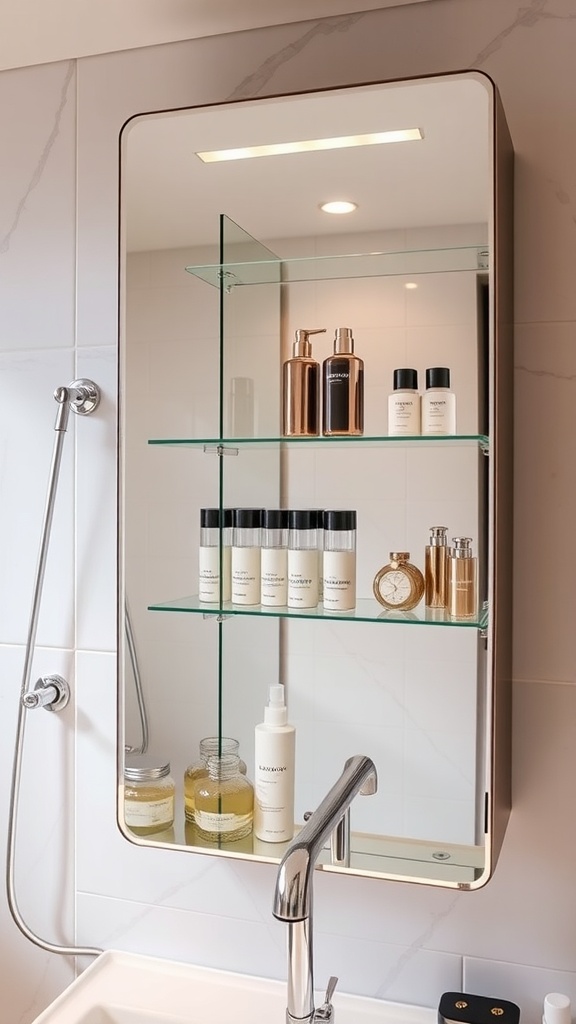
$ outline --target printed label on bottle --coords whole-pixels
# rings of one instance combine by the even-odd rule
[[[174,797],[170,796],[160,800],[150,801],[139,801],[125,800],[125,824],[129,827],[147,827],[173,824],[174,816]]]
[[[425,394],[422,400],[422,434],[430,434],[451,435],[456,433],[456,414],[455,395],[451,393],[432,392]]]
[[[318,552],[316,548],[309,550],[288,550],[288,607],[315,607],[318,603],[318,569],[319,563]]]
[[[287,552],[285,548],[264,548],[261,554],[261,604],[268,606],[285,606],[287,601]]]
[[[260,600],[261,565],[260,554],[260,548],[250,547],[233,547],[232,552],[232,603],[251,605],[258,604]]]
[[[200,810],[196,806],[195,813],[195,822],[198,828],[205,832],[223,834],[231,833],[251,823],[252,814],[238,815],[231,813],[219,813]]]
[[[388,409],[388,435],[395,435],[418,436],[421,431],[421,413],[420,396],[403,393],[389,395]]]
[[[325,609],[336,610],[350,610],[354,608],[356,603],[356,556],[354,551],[324,551],[324,584],[323,601]]]
[[[199,548],[199,600],[206,602],[218,602],[220,598],[220,552],[218,547],[213,546]],[[222,601],[230,601],[230,547],[223,547],[222,554],[223,580],[222,585]]]

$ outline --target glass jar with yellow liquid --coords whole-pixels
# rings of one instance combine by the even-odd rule
[[[194,788],[197,781],[208,776],[207,760],[211,756],[220,756],[226,754],[239,754],[239,741],[231,737],[220,737],[214,736],[201,739],[199,746],[199,759],[187,767],[184,774],[184,791],[185,817],[188,822],[194,823],[195,816]],[[240,759],[240,772],[245,775],[247,770],[246,764]]]
[[[137,755],[133,754],[126,757],[124,769],[124,820],[127,827],[136,835],[145,836],[170,829],[174,821],[175,789],[174,781],[170,774],[170,763],[147,755]]]
[[[222,843],[230,842],[243,838],[251,833],[253,824],[253,811],[254,795],[253,786],[240,770],[240,758],[235,754],[224,754],[220,756],[210,756],[207,761],[207,776],[198,780],[195,784],[194,792],[196,829],[203,838]]]

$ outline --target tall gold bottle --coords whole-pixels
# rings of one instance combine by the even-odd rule
[[[309,334],[325,333],[326,328],[313,330],[296,330],[293,348],[293,357],[285,362],[282,369],[282,432],[284,436],[317,436],[320,431],[320,365],[312,356],[312,351]]]
[[[449,548],[448,563],[448,609],[451,618],[455,620],[468,620],[477,618],[478,603],[477,584],[477,558],[472,556],[471,538],[453,538],[453,547]]]
[[[430,540],[425,549],[425,606],[434,609],[446,609],[448,603],[447,566],[448,549],[447,544],[447,527],[430,527]]]

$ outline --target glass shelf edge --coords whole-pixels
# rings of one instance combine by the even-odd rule
[[[479,617],[473,620],[460,621],[447,619],[427,618],[412,612],[388,612],[369,599],[360,600],[352,612],[329,612],[320,607],[303,610],[280,608],[265,608],[260,605],[254,606],[239,606],[226,602],[221,605],[202,604],[195,595],[166,602],[159,602],[148,605],[147,611],[196,614],[215,619],[242,616],[278,619],[353,622],[369,622],[389,624],[432,626],[436,627],[485,629],[488,623],[488,611],[484,609]]]
[[[421,445],[462,446],[467,445],[489,448],[489,439],[487,435],[477,434],[460,434],[462,435],[374,436],[325,436],[310,437],[306,436],[292,437],[212,438],[153,438],[148,440],[148,444],[152,446],[207,448],[214,449],[230,447],[243,449],[284,446],[289,447],[332,447],[356,445],[375,446],[417,447]]]

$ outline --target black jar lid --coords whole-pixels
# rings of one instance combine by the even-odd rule
[[[233,509],[229,508],[225,509],[213,508],[201,508],[200,513],[200,524],[201,528],[218,528],[221,526],[225,528],[233,526]]]
[[[347,531],[356,530],[357,516],[356,510],[324,510],[324,530]]]
[[[234,526],[237,528],[261,528],[265,509],[259,508],[236,508],[234,511]]]
[[[418,386],[418,377],[417,370],[412,368],[399,368],[394,370],[393,379],[393,384],[394,390],[402,389],[417,390]]]
[[[288,526],[288,509],[264,509],[262,525],[264,529],[286,529]]]
[[[446,367],[434,367],[426,369],[426,389],[437,388],[450,388],[450,369]]]
[[[307,509],[305,510],[289,510],[289,528],[292,530],[316,530],[322,525],[323,511],[315,509]]]

